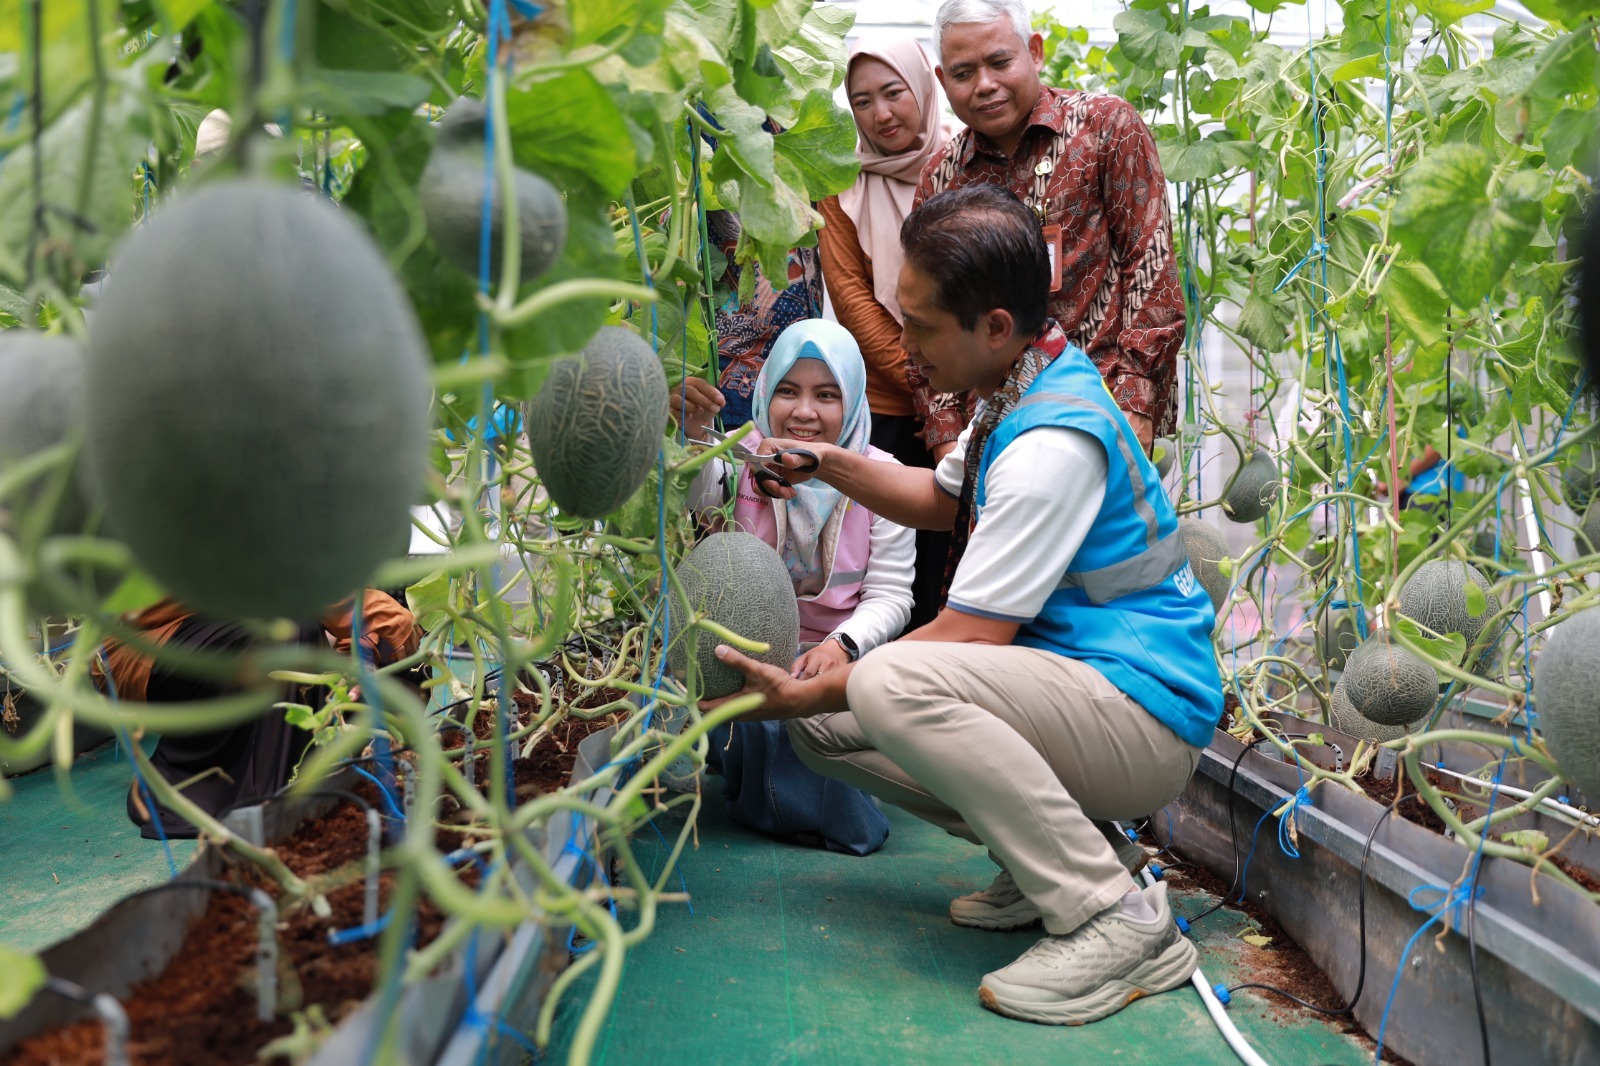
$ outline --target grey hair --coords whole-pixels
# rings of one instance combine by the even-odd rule
[[[1009,19],[1022,41],[1026,43],[1033,33],[1029,12],[1024,0],[943,0],[936,14],[933,27],[933,42],[936,55],[942,65],[942,37],[948,27],[956,24],[987,23],[1003,18]]]

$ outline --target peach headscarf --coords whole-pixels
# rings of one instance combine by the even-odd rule
[[[910,89],[921,112],[921,129],[907,151],[886,155],[875,147],[857,117],[859,175],[852,187],[838,194],[840,206],[856,227],[861,246],[873,265],[874,294],[898,322],[902,318],[895,291],[903,258],[899,239],[901,224],[911,210],[916,185],[925,165],[949,138],[944,127],[934,66],[916,39],[902,38],[880,42],[859,42],[851,49],[850,66],[861,56],[875,58],[898,73]]]

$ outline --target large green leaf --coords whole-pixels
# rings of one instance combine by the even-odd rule
[[[549,178],[565,190],[582,189],[613,198],[621,197],[638,170],[639,162],[630,127],[607,89],[586,69],[572,69],[553,79],[520,85],[506,95],[516,163]]]
[[[611,301],[603,296],[566,302],[504,335],[505,354],[514,367],[499,391],[508,398],[523,399],[531,397],[553,357],[579,351],[605,321]],[[573,191],[567,197],[568,239],[561,259],[532,286],[524,286],[524,295],[569,279],[621,276],[621,262],[608,218],[609,198]]]
[[[1258,287],[1252,291],[1242,306],[1235,325],[1237,332],[1252,344],[1268,353],[1276,353],[1283,350],[1287,328],[1293,320],[1292,314],[1268,292]]]
[[[1382,302],[1396,328],[1425,345],[1437,344],[1443,337],[1446,317],[1449,311],[1449,301],[1433,274],[1422,264],[1401,259],[1390,267],[1379,293]]]
[[[774,150],[778,157],[789,161],[804,180],[804,187],[798,190],[814,202],[850,187],[859,171],[855,150],[857,137],[854,123],[835,103],[830,92],[818,88],[804,99],[796,123],[774,139]]]
[[[44,54],[41,69],[43,88],[43,110],[46,123],[56,117],[91,79],[94,67],[90,26],[97,26],[100,31],[103,61],[111,62],[108,44],[117,38],[116,0],[46,0],[38,6],[42,16],[38,33]],[[31,71],[28,60],[33,54],[31,39],[31,0],[0,0],[0,55],[23,58],[21,73],[31,81]]]
[[[805,54],[831,68],[829,90],[835,89],[844,81],[847,65],[846,37],[856,21],[857,15],[855,8],[836,3],[818,2],[807,12],[799,33],[790,43],[776,50],[775,55],[781,67],[798,54]],[[809,92],[811,86],[801,86],[802,91]]]
[[[1469,0],[1465,2],[1458,0],[1415,0],[1419,14],[1429,18],[1437,28],[1442,28],[1453,24],[1470,15],[1482,13],[1493,9],[1495,5],[1494,0]]]
[[[8,1019],[16,1016],[46,983],[48,975],[41,960],[34,954],[0,943],[0,1019]]]
[[[416,192],[417,182],[433,147],[434,128],[422,118],[406,115],[394,115],[362,125],[359,130],[373,147],[342,203],[346,209],[362,218],[391,262],[407,290],[437,361],[455,361],[473,339],[476,328],[476,282],[470,275],[443,259],[431,241],[425,240],[424,222]]]
[[[1256,148],[1251,142],[1214,139],[1206,139],[1190,144],[1175,140],[1159,140],[1157,144],[1164,174],[1171,182],[1194,182],[1217,176],[1229,170],[1249,165]]]
[[[847,54],[844,39],[856,17],[853,9],[838,4],[818,3],[806,15],[799,34],[789,44],[773,52],[773,60],[782,72],[788,97],[769,108],[769,114],[785,128],[792,126],[799,120],[799,106],[813,91],[822,90],[830,93],[843,83],[847,66]]]
[[[302,103],[315,111],[343,116],[373,115],[396,109],[410,110],[428,98],[432,88],[431,83],[419,76],[397,72],[318,69],[305,85]]]
[[[1558,100],[1574,94],[1593,93],[1600,84],[1597,80],[1597,58],[1593,43],[1592,33],[1576,34],[1569,33],[1560,36],[1546,46],[1537,59],[1535,73],[1528,86],[1529,93],[1545,98]]]
[[[1117,14],[1112,23],[1118,34],[1118,43],[1124,55],[1138,66],[1164,71],[1176,66],[1181,52],[1181,44],[1179,36],[1169,31],[1165,17],[1160,12],[1140,9],[1130,9]]]
[[[755,40],[773,49],[781,48],[795,39],[799,34],[807,13],[812,5],[812,0],[769,0],[771,2],[755,6]]]
[[[1567,26],[1576,26],[1585,16],[1600,11],[1600,0],[1524,0],[1524,6],[1533,14],[1548,21],[1561,23]]]
[[[804,187],[804,180],[785,156],[776,161],[776,170],[786,178],[769,187],[746,175],[740,179],[738,211],[742,225],[742,237],[754,246],[762,271],[774,287],[785,288],[788,279],[787,256],[812,231],[817,217],[807,202],[795,189]]]
[[[181,30],[215,0],[156,0],[156,5],[168,29],[172,31]]]
[[[734,176],[725,169],[731,164],[763,184],[770,186],[775,181],[773,136],[763,128],[765,114],[742,99],[730,85],[715,90],[707,95],[707,103],[721,131],[716,136],[718,143],[716,154],[720,180],[729,180]]]
[[[667,3],[663,0],[583,0],[568,7],[571,16],[573,34],[570,44],[573,48],[609,41],[624,32],[631,32],[637,35],[661,35]]]
[[[1491,201],[1487,188],[1493,167],[1487,151],[1473,145],[1448,144],[1437,147],[1403,175],[1403,189],[1391,215],[1392,230],[1407,250],[1430,268],[1454,302],[1464,308],[1471,307],[1490,293],[1510,265],[1527,246],[1539,222],[1544,183],[1537,173],[1522,171],[1511,175]]]
[[[1543,133],[1541,141],[1548,168],[1559,169],[1576,161],[1587,167],[1591,161],[1593,144],[1597,133],[1596,114],[1591,110],[1565,109],[1555,115]],[[1582,150],[1587,142],[1589,150]]]

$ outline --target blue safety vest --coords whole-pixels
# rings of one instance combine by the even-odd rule
[[[980,523],[987,471],[997,456],[1023,432],[1048,425],[1085,431],[1101,443],[1109,462],[1104,500],[1087,536],[1038,616],[1022,625],[1014,643],[1051,651],[1089,664],[1186,742],[1203,747],[1209,743],[1223,710],[1221,683],[1210,636],[1216,618],[1207,594],[1198,586],[1177,528],[1177,516],[1154,469],[1093,364],[1083,352],[1071,345],[1041,374],[986,441],[974,493],[975,512]]]

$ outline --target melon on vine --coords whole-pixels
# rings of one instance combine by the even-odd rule
[[[0,332],[0,468],[81,437],[83,425],[84,353],[78,342],[66,335],[49,335],[25,329],[11,329]],[[58,532],[81,531],[89,510],[76,475],[67,474],[49,529]],[[32,503],[43,499],[43,481],[25,497]]]
[[[1225,493],[1222,508],[1225,515],[1236,522],[1249,523],[1259,520],[1267,514],[1281,491],[1283,482],[1277,463],[1269,452],[1258,448],[1236,472]]]
[[[1534,696],[1540,732],[1564,775],[1593,802],[1600,798],[1600,683],[1594,671],[1600,660],[1600,611],[1592,608],[1578,611],[1552,628],[1534,667]]]
[[[604,326],[579,355],[556,361],[535,398],[524,406],[524,423],[535,467],[543,486],[564,513],[596,520],[619,508],[644,484],[660,449],[668,418],[668,385],[661,363],[648,343],[625,327]]]
[[[485,194],[488,183],[485,168],[485,112],[481,102],[465,98],[453,105],[441,122],[439,136],[417,188],[428,232],[443,255],[457,266],[475,276],[480,272]],[[532,281],[553,266],[564,250],[567,234],[566,206],[558,190],[541,176],[516,166],[512,173],[512,189],[517,212],[520,282]],[[505,190],[496,173],[490,200],[489,263],[491,280],[499,281],[502,257]]]
[[[768,650],[752,657],[787,670],[797,656],[799,637],[798,605],[789,571],[776,550],[756,536],[740,531],[714,533],[698,543],[676,567],[676,575],[687,597],[689,609],[740,636],[768,644]],[[737,691],[744,686],[744,675],[715,658],[715,647],[722,641],[702,629],[696,636],[696,657],[703,698],[717,698]],[[672,641],[667,662],[676,676],[686,678],[689,666],[686,607],[675,594],[670,603]]]
[[[431,384],[429,351],[411,305],[381,252],[357,221],[317,196],[254,178],[215,182],[173,199],[130,237],[115,260],[91,323],[87,362],[86,457],[108,523],[147,572],[187,605],[212,617],[314,617],[364,584],[378,563],[405,550],[410,504],[422,487],[428,459]]]
[[[1382,725],[1372,721],[1358,712],[1350,700],[1345,679],[1341,678],[1335,686],[1330,699],[1330,725],[1358,740],[1366,740],[1373,743],[1383,743],[1398,739],[1412,731],[1409,725]]]
[[[1420,566],[1400,591],[1399,612],[1439,636],[1455,633],[1464,636],[1468,650],[1477,643],[1486,623],[1500,611],[1501,603],[1490,582],[1477,568],[1466,562],[1452,559],[1435,559]],[[1502,620],[1467,664],[1468,668],[1480,671],[1493,665],[1498,657],[1498,639],[1504,632],[1508,623]]]
[[[1159,475],[1164,478],[1169,474],[1175,464],[1177,451],[1174,441],[1168,438],[1158,438],[1152,443],[1151,460]]]
[[[1220,612],[1231,585],[1231,577],[1222,570],[1222,560],[1228,560],[1231,566],[1231,556],[1221,532],[1214,525],[1193,517],[1184,517],[1179,520],[1178,533],[1182,538],[1195,577],[1210,599],[1215,611]]]
[[[1390,638],[1386,632],[1370,636],[1349,654],[1341,679],[1351,704],[1359,714],[1370,721],[1381,725],[1402,726],[1413,724],[1427,717],[1435,707],[1439,691],[1438,676],[1431,665]]]

